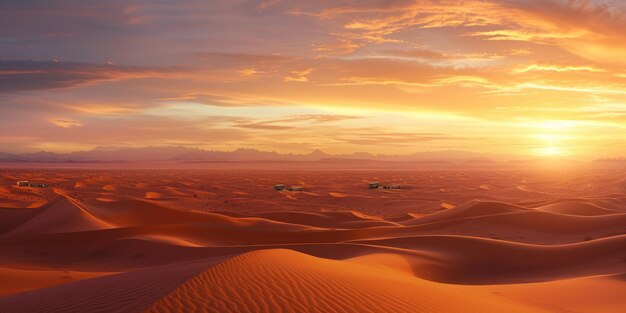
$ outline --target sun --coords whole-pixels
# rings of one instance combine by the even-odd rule
[[[573,129],[577,124],[572,121],[549,121],[540,123],[535,126],[541,131],[535,132],[530,135],[533,139],[534,143],[534,147],[533,151],[535,155],[547,157],[553,157],[567,155],[571,152],[572,144],[578,138]]]

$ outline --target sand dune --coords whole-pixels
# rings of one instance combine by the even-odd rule
[[[626,214],[622,213],[607,215],[572,215],[525,208],[507,204],[487,202],[472,202],[468,204],[433,214],[406,220],[399,223],[408,226],[412,225],[413,234],[454,234],[495,238],[530,243],[568,243],[623,234],[626,234]]]
[[[370,216],[351,211],[331,212],[322,212],[316,213],[292,211],[287,211],[283,212],[271,212],[255,214],[257,216],[276,221],[288,223],[298,224],[324,228],[359,228],[381,226],[397,226],[398,224],[378,218],[374,216]]]
[[[468,216],[468,209],[461,211],[466,217],[444,220],[411,226],[379,226],[368,222],[379,218],[350,212],[323,212],[315,214],[307,213],[281,212],[262,214],[263,218],[235,217],[222,214],[185,212],[141,201],[121,202],[124,206],[116,207],[120,202],[112,202],[91,211],[101,219],[113,223],[126,222],[119,228],[66,234],[61,232],[98,229],[78,218],[75,226],[87,228],[50,229],[32,219],[4,236],[10,238],[19,233],[23,238],[0,240],[1,258],[8,262],[24,262],[28,264],[43,265],[38,262],[82,264],[80,269],[109,260],[115,263],[116,258],[123,258],[121,268],[132,268],[190,259],[199,256],[215,256],[212,252],[186,249],[190,247],[211,247],[257,245],[335,243],[436,234],[451,234],[484,237],[498,237],[514,241],[544,244],[576,242],[624,234],[624,215],[599,216],[583,217],[524,210],[501,214]],[[176,253],[177,258],[159,257],[158,249],[169,249],[160,245],[180,245]],[[315,227],[287,222],[306,222],[307,217]],[[360,228],[353,226],[355,222],[363,221]],[[92,222],[92,215],[87,214],[87,222]],[[102,270],[116,270],[120,268],[98,268]],[[32,235],[50,233],[45,237]],[[274,221],[269,217],[283,220]],[[434,214],[423,218],[441,215]],[[57,256],[54,251],[63,254]],[[93,258],[102,260],[93,262]]]
[[[0,208],[0,235],[1,235],[17,227],[41,212],[41,209],[26,209],[4,208]]]
[[[509,213],[530,211],[529,209],[511,204],[500,202],[486,202],[474,200],[459,206],[425,216],[403,221],[402,224],[408,226],[447,220],[462,218]]]
[[[234,226],[232,227],[255,226],[250,229],[263,228],[270,228],[273,230],[306,230],[311,229],[306,227],[272,220],[255,217],[245,217],[239,218],[213,213],[206,213],[183,211],[141,200],[122,200],[118,201],[102,202],[95,204],[87,205],[93,214],[104,220],[121,227],[153,225],[197,223],[206,223],[206,226],[221,227]]]
[[[599,207],[604,210],[599,211],[607,211],[626,212],[626,195],[622,194],[616,194],[612,195],[607,195],[600,197],[567,197],[554,199],[547,201],[532,202],[528,204],[531,207],[538,207],[555,205],[560,204],[566,204],[562,207],[567,207],[569,203],[575,206],[579,206],[577,204],[581,203],[585,206],[591,205],[589,206]],[[597,211],[597,208],[592,209]]]
[[[206,228],[191,229],[177,225],[159,227],[129,228],[82,233],[79,237],[72,234],[52,234],[47,236],[0,241],[0,262],[7,264],[28,264],[32,266],[50,265],[61,266],[74,270],[119,271],[209,257],[228,255],[276,247],[283,247],[326,258],[345,259],[376,253],[395,253],[412,259],[420,268],[415,269],[416,276],[437,281],[463,283],[538,281],[581,275],[592,275],[618,273],[626,270],[623,254],[626,236],[618,236],[569,245],[532,245],[480,238],[459,236],[425,236],[370,240],[360,240],[349,243],[329,243],[319,244],[325,237],[308,238],[312,243],[283,243],[286,233],[277,234],[267,233],[267,237],[254,244],[242,245],[237,242],[242,239],[222,239],[230,237],[227,232],[220,237],[214,232],[213,239],[200,235]],[[481,275],[479,269],[489,269],[486,275]],[[590,266],[584,268],[576,266],[585,262]],[[254,233],[247,233],[251,237],[259,237]],[[212,245],[206,245],[211,240],[215,240]],[[334,233],[322,233],[327,237]],[[568,272],[573,266],[577,270]]]
[[[476,289],[498,295],[519,303],[527,303],[551,312],[590,312],[619,313],[624,311],[626,289],[625,274],[608,275],[578,278],[539,283],[521,284],[476,286]]]
[[[81,281],[0,298],[0,306],[9,310],[21,310],[30,312],[137,312],[145,309],[149,312],[175,312],[186,311],[209,312],[276,312],[285,310],[299,312],[458,312],[462,310],[486,312],[542,312],[531,307],[508,303],[500,298],[481,291],[439,284],[417,279],[397,271],[339,261],[321,259],[289,250],[263,250],[225,259],[221,258],[178,263],[174,266],[153,268]]]
[[[113,273],[101,272],[81,272],[62,270],[36,269],[19,269],[0,267],[0,297],[12,294],[63,284],[69,283],[90,278],[108,275]]]
[[[27,292],[0,298],[0,307],[11,312],[35,312],[50,313],[57,312],[61,313],[72,312],[140,312],[165,295],[174,290],[180,285],[216,262],[212,260],[202,260],[178,264],[172,267],[159,267],[91,279]]]
[[[192,278],[165,297],[161,298],[146,311],[151,312],[178,312],[188,310],[203,312],[276,312],[284,311],[309,312],[455,312],[462,310],[484,312],[532,312],[533,310],[509,304],[495,297],[469,292],[461,295],[440,285],[412,278],[395,272],[369,268],[361,265],[349,265],[344,262],[321,259],[288,250],[264,250],[241,255],[216,265],[205,272]]]
[[[42,208],[38,209],[40,212],[13,229],[2,235],[2,237],[7,237],[23,235],[62,233],[113,228],[113,226],[99,219],[73,202],[69,198],[59,197],[58,199]]]
[[[359,241],[354,243],[391,247],[421,251],[427,251],[433,255],[434,261],[430,267],[413,268],[417,276],[443,282],[469,284],[494,284],[544,281],[590,275],[612,274],[626,272],[626,235],[618,236],[581,243],[562,245],[532,245],[480,238],[457,236],[426,236],[397,238],[380,240]]]
[[[591,216],[603,215],[616,214],[622,213],[623,212],[607,209],[590,203],[584,202],[560,202],[562,203],[557,203],[540,206],[535,208],[535,209],[548,212],[566,214],[572,215]]]
[[[615,181],[592,175],[567,179],[549,174],[466,171],[403,172],[361,171],[342,172],[220,171],[136,171],[128,172],[75,170],[5,175],[0,193],[10,205],[0,211],[0,311],[23,312],[281,312],[621,312],[626,303],[622,296],[626,283],[626,200],[619,186],[599,186]],[[10,188],[6,179],[25,176],[33,180],[55,182],[54,188]],[[403,184],[406,188],[391,191],[366,189],[368,180]],[[306,185],[307,192],[275,192],[271,186],[279,182]],[[519,184],[540,192],[520,191]]]

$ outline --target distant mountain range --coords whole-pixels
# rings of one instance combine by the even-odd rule
[[[261,162],[266,161],[309,162],[342,162],[346,161],[357,162],[377,161],[382,162],[453,162],[486,163],[495,162],[495,156],[479,153],[464,151],[453,150],[421,152],[405,155],[375,155],[363,152],[348,154],[328,154],[320,150],[315,150],[306,154],[287,154],[242,148],[232,151],[214,151],[178,146],[171,146],[167,147],[144,147],[136,148],[98,147],[92,150],[67,153],[42,152],[17,154],[9,153],[0,153],[0,162],[31,162],[54,163],[89,162],[133,162],[156,161],[197,162]]]

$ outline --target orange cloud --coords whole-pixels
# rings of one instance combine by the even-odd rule
[[[532,71],[545,71],[564,72],[577,71],[600,72],[605,72],[605,70],[591,66],[582,65],[578,66],[567,65],[563,66],[559,65],[551,65],[532,64],[520,67],[519,67],[514,70],[514,72],[519,73],[524,73]]]
[[[54,125],[55,125],[62,128],[74,128],[81,127],[84,125],[80,122],[75,120],[63,119],[55,119],[51,121]]]
[[[313,72],[313,68],[309,68],[305,69],[299,70],[294,70],[290,72],[291,75],[284,78],[285,83],[286,82],[308,82],[308,75]]]
[[[483,37],[488,40],[501,41],[523,41],[547,43],[556,42],[556,40],[569,39],[582,38],[589,35],[589,33],[583,31],[573,32],[563,32],[541,31],[517,30],[493,30],[491,31],[486,31],[470,33],[467,35],[474,36]]]

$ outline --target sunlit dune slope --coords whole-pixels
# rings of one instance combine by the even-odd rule
[[[527,212],[532,210],[523,207],[501,202],[490,202],[474,200],[465,204],[429,215],[421,217],[415,217],[402,222],[400,223],[406,226],[415,225],[462,218],[467,218],[490,215],[510,213],[521,212]]]
[[[626,272],[626,235],[618,236],[566,245],[533,245],[465,236],[424,236],[366,240],[342,243],[312,243],[208,246],[204,247],[193,245],[176,236],[176,232],[185,233],[183,228],[177,231],[175,227],[166,240],[158,240],[165,232],[159,233],[159,228],[152,228],[151,233],[159,235],[155,238],[146,234],[139,236],[134,229],[110,230],[82,233],[78,237],[74,234],[53,234],[42,237],[24,238],[0,242],[0,261],[4,264],[27,264],[33,266],[55,266],[75,270],[121,271],[137,268],[167,264],[196,259],[236,254],[277,247],[287,248],[320,257],[339,260],[377,253],[393,253],[404,257],[413,264],[415,276],[436,281],[470,284],[491,283],[507,283],[541,281],[585,275],[609,274]],[[263,233],[255,233],[251,236],[257,236]]]
[[[107,221],[120,227],[173,224],[185,224],[204,223],[206,227],[249,227],[253,229],[286,230],[302,230],[311,229],[309,227],[254,217],[240,218],[236,218],[222,214],[193,212],[174,209],[153,203],[140,200],[120,200],[122,201],[102,202],[97,205],[88,205],[90,211],[101,219]]]
[[[399,224],[389,221],[387,221],[379,217],[371,216],[352,211],[329,212],[313,213],[309,212],[287,211],[281,212],[269,212],[256,214],[256,216],[272,220],[296,224],[306,225],[324,228],[343,228],[350,229],[381,226],[396,226]]]
[[[0,305],[5,309],[33,312],[137,312],[146,309],[150,312],[276,312],[282,311],[305,312],[478,312],[541,312],[524,305],[511,304],[486,292],[424,281],[396,271],[346,262],[322,259],[293,251],[272,249],[258,251],[224,259],[201,260],[113,275],[57,286],[0,298]]]
[[[1,236],[8,237],[22,235],[47,234],[54,233],[62,233],[113,228],[113,226],[99,219],[73,202],[69,199],[64,197],[60,197],[52,202],[38,209],[32,209],[38,212],[25,221]]]
[[[605,188],[612,193],[598,194],[600,183],[574,182],[556,177],[548,179],[527,178],[527,173],[514,174],[453,171],[437,173],[347,173],[302,173],[303,178],[284,173],[253,172],[248,175],[225,171],[208,174],[172,171],[167,174],[147,172],[120,173],[113,178],[108,171],[96,171],[89,175],[80,175],[81,171],[68,174],[76,179],[65,179],[56,171],[48,179],[61,185],[48,189],[6,187],[4,193],[16,193],[6,207],[21,204],[19,208],[0,208],[0,281],[7,282],[0,290],[0,312],[140,312],[145,310],[163,312],[337,312],[574,312],[581,313],[618,312],[626,305],[619,292],[625,287],[623,276],[626,271],[626,201],[618,186]],[[401,190],[369,190],[366,182],[374,180],[412,184]],[[303,192],[277,192],[270,187],[276,182],[306,186]],[[533,194],[515,188],[516,183],[540,192]],[[576,188],[589,191],[578,196]]]
[[[609,275],[578,278],[545,282],[541,283],[475,286],[474,288],[504,297],[513,302],[531,304],[539,308],[554,312],[622,313],[626,304],[624,297],[626,293],[626,273],[616,275]]]
[[[283,311],[304,312],[456,312],[462,311],[489,312],[533,312],[528,308],[512,305],[494,297],[469,291],[461,293],[442,285],[412,278],[394,271],[387,271],[339,261],[321,259],[288,250],[263,250],[238,256],[217,265],[190,280],[165,297],[157,301],[147,312],[178,312],[185,311],[208,312],[279,312]]]

